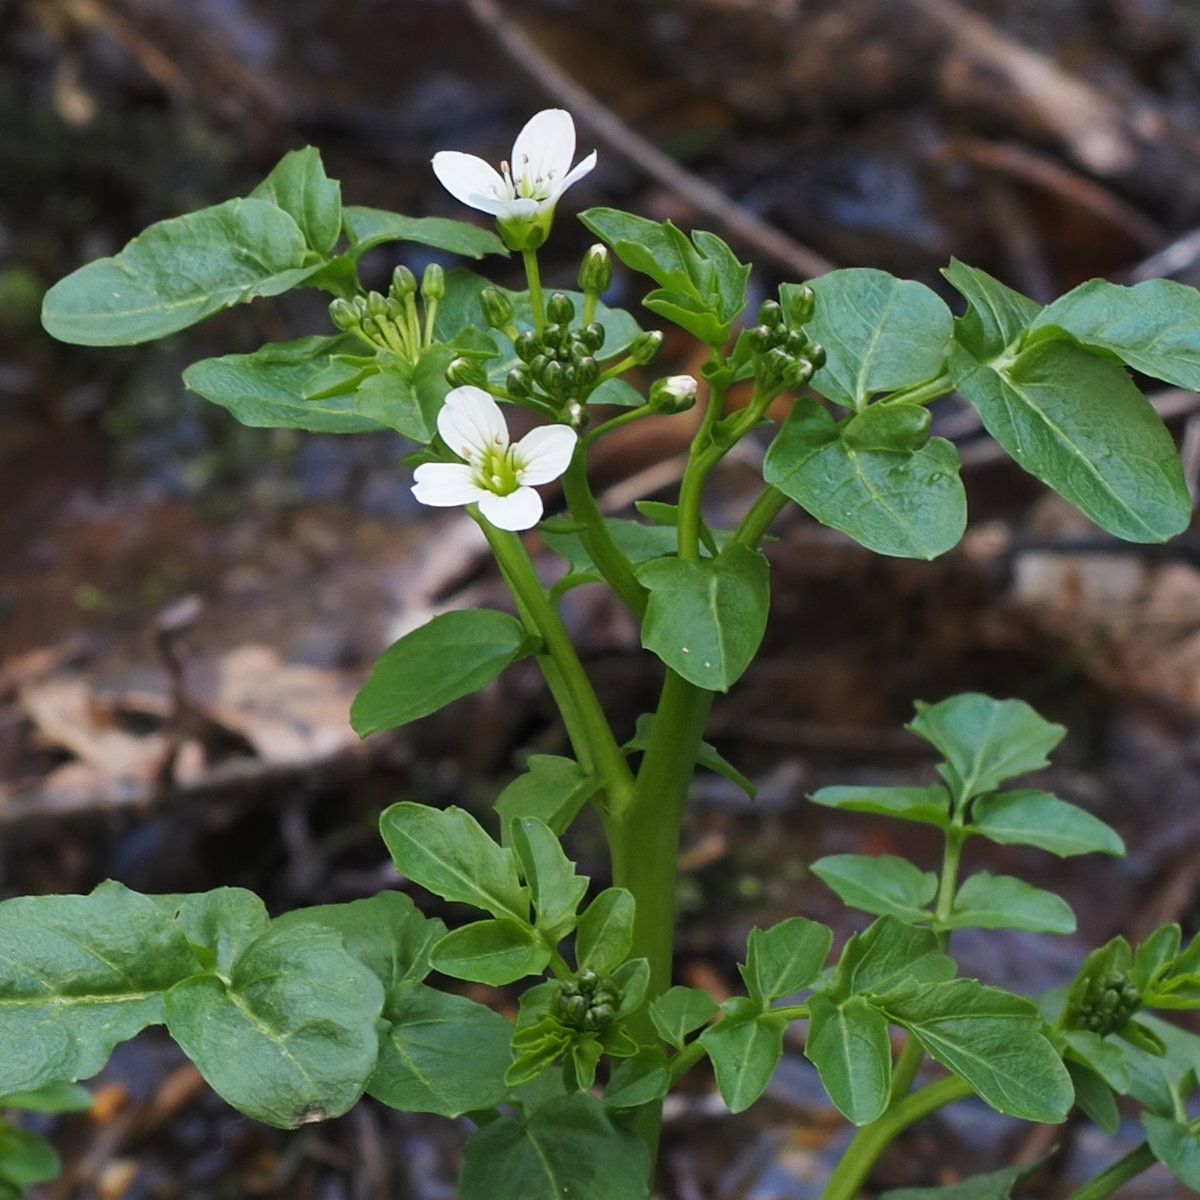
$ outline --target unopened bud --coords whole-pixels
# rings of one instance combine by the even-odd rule
[[[570,388],[566,377],[567,367],[557,359],[548,361],[540,375],[540,381],[545,390],[553,396],[561,396]]]
[[[579,383],[586,387],[595,382],[599,375],[599,366],[595,358],[589,355],[578,355],[573,357],[573,363]]]
[[[367,313],[376,320],[382,319],[387,320],[391,316],[386,299],[378,292],[372,291],[367,294]]]
[[[344,298],[337,298],[330,303],[329,308],[330,317],[334,325],[340,330],[349,332],[358,328],[360,324],[360,318],[354,306]]]
[[[826,363],[827,356],[825,348],[820,343],[812,343],[808,348],[806,355],[807,359],[813,364],[814,370],[819,369]]]
[[[747,338],[752,349],[758,353],[764,353],[772,347],[773,341],[771,328],[764,324],[760,324],[751,328],[747,332]]]
[[[793,328],[802,326],[810,320],[815,310],[816,297],[812,288],[805,285],[790,295],[787,304],[787,314],[788,322]]]
[[[429,263],[423,273],[421,284],[421,294],[425,301],[439,301],[445,296],[445,271],[439,263]]]
[[[528,398],[531,393],[531,382],[528,369],[522,365],[510,370],[506,377],[506,391],[513,397],[519,399]]]
[[[581,341],[594,353],[603,346],[606,335],[604,327],[598,322],[593,321],[577,332]]]
[[[568,331],[564,325],[556,322],[551,322],[545,326],[542,332],[542,341],[546,347],[558,350],[565,348],[568,338]]]
[[[629,348],[628,353],[631,360],[637,365],[647,365],[656,357],[664,342],[664,336],[662,332],[657,330],[642,332],[634,339]]]
[[[537,334],[531,330],[526,330],[519,335],[514,343],[514,349],[517,356],[522,362],[529,362],[541,351],[541,341]]]
[[[556,292],[549,299],[546,304],[546,314],[549,321],[564,326],[568,326],[575,316],[575,307],[573,303],[564,293]]]
[[[581,291],[598,295],[607,291],[611,284],[613,272],[611,258],[608,248],[601,244],[593,244],[586,252],[581,263],[578,276],[578,284]]]
[[[758,324],[773,328],[777,326],[783,321],[783,309],[777,301],[768,299],[762,302],[758,311],[757,318]]]
[[[503,329],[510,325],[513,319],[513,305],[506,295],[495,287],[486,287],[480,294],[480,303],[485,323],[494,328]]]
[[[698,384],[696,379],[689,375],[676,375],[654,381],[650,386],[648,398],[649,403],[655,410],[667,414],[678,413],[688,410],[695,405]]]
[[[486,389],[487,381],[487,373],[485,368],[478,360],[460,356],[452,360],[446,369],[445,376],[448,382],[455,386],[473,386]]]
[[[415,275],[407,266],[399,265],[394,270],[389,292],[394,299],[402,301],[416,292],[417,288],[417,283]]]

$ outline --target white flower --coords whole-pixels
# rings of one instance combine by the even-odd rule
[[[531,118],[516,137],[510,161],[502,162],[499,173],[482,158],[457,151],[439,151],[432,159],[433,170],[444,187],[460,202],[496,217],[503,233],[510,232],[515,240],[520,229],[540,230],[542,242],[557,200],[567,188],[594,168],[597,158],[595,150],[572,168],[576,139],[573,119],[564,109],[545,109]],[[510,249],[533,248],[510,242]]]
[[[413,494],[420,503],[437,507],[477,504],[482,515],[496,527],[514,532],[531,528],[541,519],[544,504],[532,485],[546,484],[562,475],[569,464],[578,438],[574,430],[561,424],[537,427],[513,445],[500,408],[488,393],[475,386],[460,386],[449,392],[437,420],[438,432],[447,445],[464,463],[422,463],[414,472]]]

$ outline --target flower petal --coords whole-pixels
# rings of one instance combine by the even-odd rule
[[[475,483],[473,469],[465,464],[443,463],[423,463],[416,467],[414,474],[414,483],[411,490],[416,500],[422,504],[435,507],[448,507],[476,503],[484,496],[493,495]]]
[[[593,150],[563,177],[557,191],[559,195],[576,182],[593,170],[597,162],[597,152]]]
[[[515,491],[503,496],[487,491],[477,499],[480,513],[492,524],[501,529],[517,532],[532,528],[541,519],[543,512],[543,502],[538,493],[529,487],[520,487]]]
[[[577,433],[566,425],[548,425],[537,427],[525,435],[513,450],[520,481],[527,485],[543,484],[556,479],[564,473],[570,463],[577,440]]]
[[[481,388],[469,385],[453,388],[447,395],[444,404],[437,417],[438,432],[452,452],[472,463],[477,462],[487,450],[497,447],[507,447],[510,440],[505,420],[495,400]]]
[[[535,114],[526,124],[517,136],[513,146],[511,168],[513,179],[519,185],[519,180],[542,181],[544,195],[557,195],[574,157],[576,139],[574,123],[569,113],[561,109],[548,109]]]
[[[502,176],[486,161],[476,156],[457,151],[440,151],[433,156],[432,165],[435,174],[444,187],[460,202],[493,215],[502,209],[508,195],[508,186]]]

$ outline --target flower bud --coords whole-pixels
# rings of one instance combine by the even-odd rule
[[[814,370],[819,369],[826,364],[827,357],[826,350],[820,343],[811,343],[808,348],[806,355],[807,359],[813,364]]]
[[[513,319],[513,307],[511,302],[505,294],[493,287],[486,287],[480,294],[480,303],[485,323],[494,328],[503,329],[510,325]]]
[[[330,303],[329,308],[330,317],[334,325],[342,331],[348,332],[358,329],[360,322],[360,318],[354,306],[344,298],[337,298]]]
[[[578,276],[578,285],[581,291],[598,295],[607,291],[611,284],[613,272],[611,258],[608,248],[601,244],[593,244],[586,252],[581,263]]]
[[[542,332],[542,341],[545,346],[556,351],[565,348],[568,338],[568,331],[564,325],[556,322],[551,322],[545,326]]]
[[[537,334],[531,330],[526,330],[519,334],[514,344],[514,350],[519,360],[526,363],[530,362],[541,351],[541,341]]]
[[[452,360],[446,368],[445,377],[454,387],[468,385],[486,389],[487,383],[487,373],[485,367],[478,360],[460,356]]]
[[[657,330],[642,332],[634,339],[629,348],[628,355],[635,365],[647,365],[656,357],[664,342],[664,336],[662,332]]]
[[[757,319],[758,324],[773,328],[781,324],[783,320],[783,309],[777,301],[769,299],[763,301],[758,310]]]
[[[510,370],[506,377],[506,391],[513,397],[517,399],[527,399],[531,393],[531,381],[528,369],[521,365]]]
[[[383,295],[375,291],[370,291],[367,296],[367,314],[376,320],[387,320],[391,318],[387,303]]]
[[[568,326],[575,316],[575,307],[573,303],[564,293],[556,292],[549,299],[546,304],[546,314],[549,321],[564,326]]]
[[[543,387],[550,395],[558,397],[564,395],[569,389],[569,385],[566,375],[567,367],[561,362],[556,359],[549,360],[539,376],[539,380]]]
[[[578,335],[588,349],[594,353],[602,347],[606,336],[604,327],[598,322],[593,321],[578,331]]]
[[[790,295],[787,304],[787,316],[788,324],[794,328],[802,326],[810,320],[815,309],[816,296],[812,288],[805,285]]]
[[[765,382],[777,382],[785,379],[794,361],[783,349],[777,347],[770,350],[758,360],[756,374]]]
[[[764,353],[773,346],[772,328],[764,324],[760,324],[753,327],[747,331],[747,339],[752,349],[759,354]]]
[[[435,262],[427,265],[423,273],[421,284],[421,294],[425,301],[439,301],[445,296],[445,272],[441,265]]]
[[[587,387],[594,383],[599,375],[599,366],[595,358],[589,355],[575,355],[572,359],[578,381],[583,386]]]
[[[651,407],[665,414],[680,413],[693,407],[696,401],[698,381],[690,375],[676,375],[655,380],[650,386],[648,400]]]
[[[417,283],[415,275],[407,266],[399,265],[394,270],[390,287],[389,294],[395,299],[402,302],[409,296],[413,295],[417,289]]]

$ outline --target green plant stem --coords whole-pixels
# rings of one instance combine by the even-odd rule
[[[894,1066],[891,1091],[891,1102],[897,1102],[907,1094],[925,1057],[925,1052],[918,1038],[913,1034],[909,1033]]]
[[[516,534],[498,529],[481,517],[476,516],[506,580],[523,610],[534,625],[561,679],[562,695],[556,695],[568,726],[589,748],[594,768],[601,778],[608,806],[618,810],[626,806],[633,781],[627,762],[613,736],[606,717],[558,614],[536,574],[522,542]]]
[[[589,447],[606,434],[619,427],[654,414],[655,410],[648,405],[644,405],[626,411],[610,419],[588,432],[581,440],[584,447]]]
[[[774,485],[769,485],[756,499],[743,517],[733,535],[732,541],[753,548],[758,547],[774,519],[788,502],[789,498]]]
[[[954,390],[953,380],[946,371],[929,380],[894,392],[884,398],[880,403],[887,404],[897,403],[928,404],[933,400]]]
[[[821,1194],[821,1200],[856,1200],[870,1172],[884,1150],[905,1128],[944,1105],[972,1094],[971,1086],[957,1076],[948,1076],[913,1093],[894,1103],[878,1118],[857,1131],[834,1170]]]
[[[543,331],[546,323],[544,302],[543,298],[537,254],[535,250],[526,249],[521,252],[527,281],[535,331],[540,335]]]
[[[563,492],[572,515],[581,526],[579,536],[594,563],[622,603],[639,619],[644,615],[647,601],[647,590],[639,583],[628,559],[613,540],[591,491],[587,476],[586,451],[581,445],[577,450],[562,480]]]
[[[1148,1144],[1144,1143],[1114,1163],[1086,1184],[1072,1192],[1065,1200],[1100,1200],[1153,1165],[1158,1160]]]
[[[934,912],[937,925],[942,926],[950,919],[955,896],[962,851],[967,835],[965,830],[957,823],[962,818],[955,816],[956,824],[945,830],[943,860]],[[937,932],[940,948],[945,951],[948,943],[949,931],[941,927]]]
[[[697,1039],[689,1043],[669,1061],[668,1066],[670,1081],[671,1090],[685,1074],[705,1056],[706,1052],[704,1045]]]

